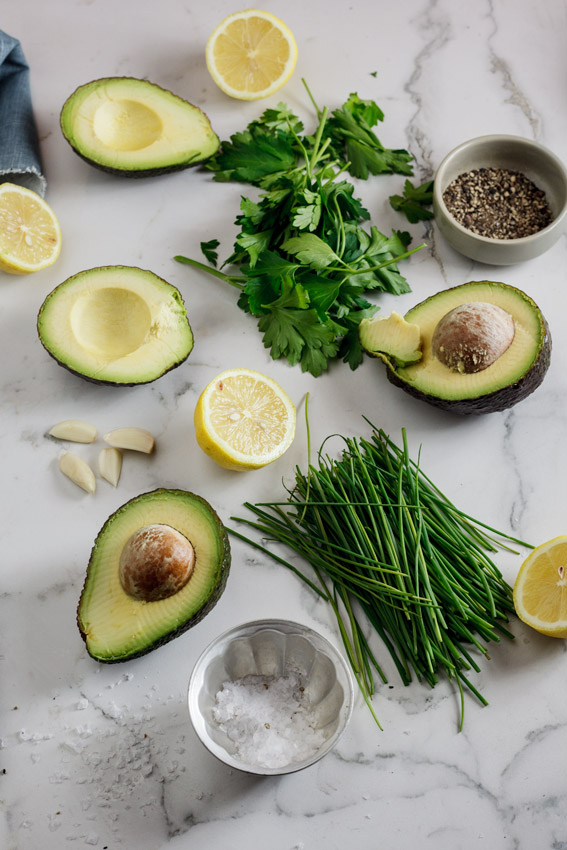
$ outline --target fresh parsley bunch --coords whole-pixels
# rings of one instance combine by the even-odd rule
[[[236,222],[239,228],[233,251],[223,265],[237,267],[239,274],[228,274],[216,268],[218,240],[201,243],[201,248],[211,267],[180,255],[174,259],[209,272],[240,290],[238,305],[246,312],[256,317],[263,341],[274,359],[282,357],[317,377],[328,368],[329,362],[339,356],[354,369],[361,363],[363,355],[358,332],[360,321],[379,310],[365,298],[365,293],[375,290],[398,294],[410,291],[408,284],[395,263],[409,255],[410,234],[397,231],[386,237],[374,225],[367,229],[361,225],[371,217],[354,192],[354,185],[344,177],[345,171],[365,179],[369,174],[390,173],[412,174],[408,151],[384,149],[371,127],[384,117],[375,103],[351,94],[345,104],[329,116],[327,107],[317,111],[319,122],[314,135],[305,135],[301,120],[282,103],[267,110],[243,131],[234,134],[206,164],[217,182],[238,181],[260,188],[258,200],[243,196]]]

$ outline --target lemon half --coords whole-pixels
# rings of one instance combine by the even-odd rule
[[[549,636],[563,638],[567,638],[567,535],[555,538],[535,548],[521,566],[514,587],[513,596],[516,612],[520,619],[539,632]]]
[[[194,419],[196,438],[201,449],[222,467],[235,470],[248,470],[261,468],[279,458],[290,446],[295,435],[296,414],[295,407],[283,389],[272,379],[256,371],[247,369],[231,369],[220,373],[202,392],[195,408]]]
[[[61,230],[57,219],[51,207],[36,193],[24,187],[9,183],[2,183],[0,187],[0,270],[14,274],[25,274],[41,270],[54,263],[59,255],[61,246]]]
[[[293,72],[297,58],[297,46],[294,36],[284,22],[269,12],[253,9],[249,9],[228,15],[212,32],[206,46],[206,63],[214,82],[230,97],[248,100],[264,98],[274,93],[285,84]]]

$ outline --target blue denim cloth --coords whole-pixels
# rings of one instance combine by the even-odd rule
[[[38,135],[32,108],[29,80],[29,68],[19,41],[0,30],[0,182],[10,182],[25,186],[43,196],[46,188],[46,181],[42,173]]]

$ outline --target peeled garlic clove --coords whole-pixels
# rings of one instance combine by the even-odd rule
[[[115,487],[117,486],[120,478],[122,463],[122,454],[118,448],[109,447],[101,450],[98,457],[98,468],[100,476]]]
[[[117,448],[138,451],[145,453],[151,453],[154,447],[154,438],[152,434],[146,430],[134,427],[116,429],[104,435],[104,440],[111,446]]]
[[[59,458],[59,469],[72,481],[88,493],[93,494],[96,489],[96,482],[94,473],[88,464],[78,456],[68,451]]]
[[[79,419],[67,419],[53,426],[48,433],[55,438],[80,443],[92,443],[96,439],[97,433],[97,429],[92,425]]]

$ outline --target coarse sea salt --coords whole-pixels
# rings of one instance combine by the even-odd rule
[[[247,765],[271,769],[275,769],[306,760],[316,752],[326,739],[324,731],[316,727],[316,718],[305,697],[300,677],[293,671],[281,677],[267,677],[252,675],[233,681],[226,681],[216,695],[213,716],[221,728],[235,745],[237,758]]]

